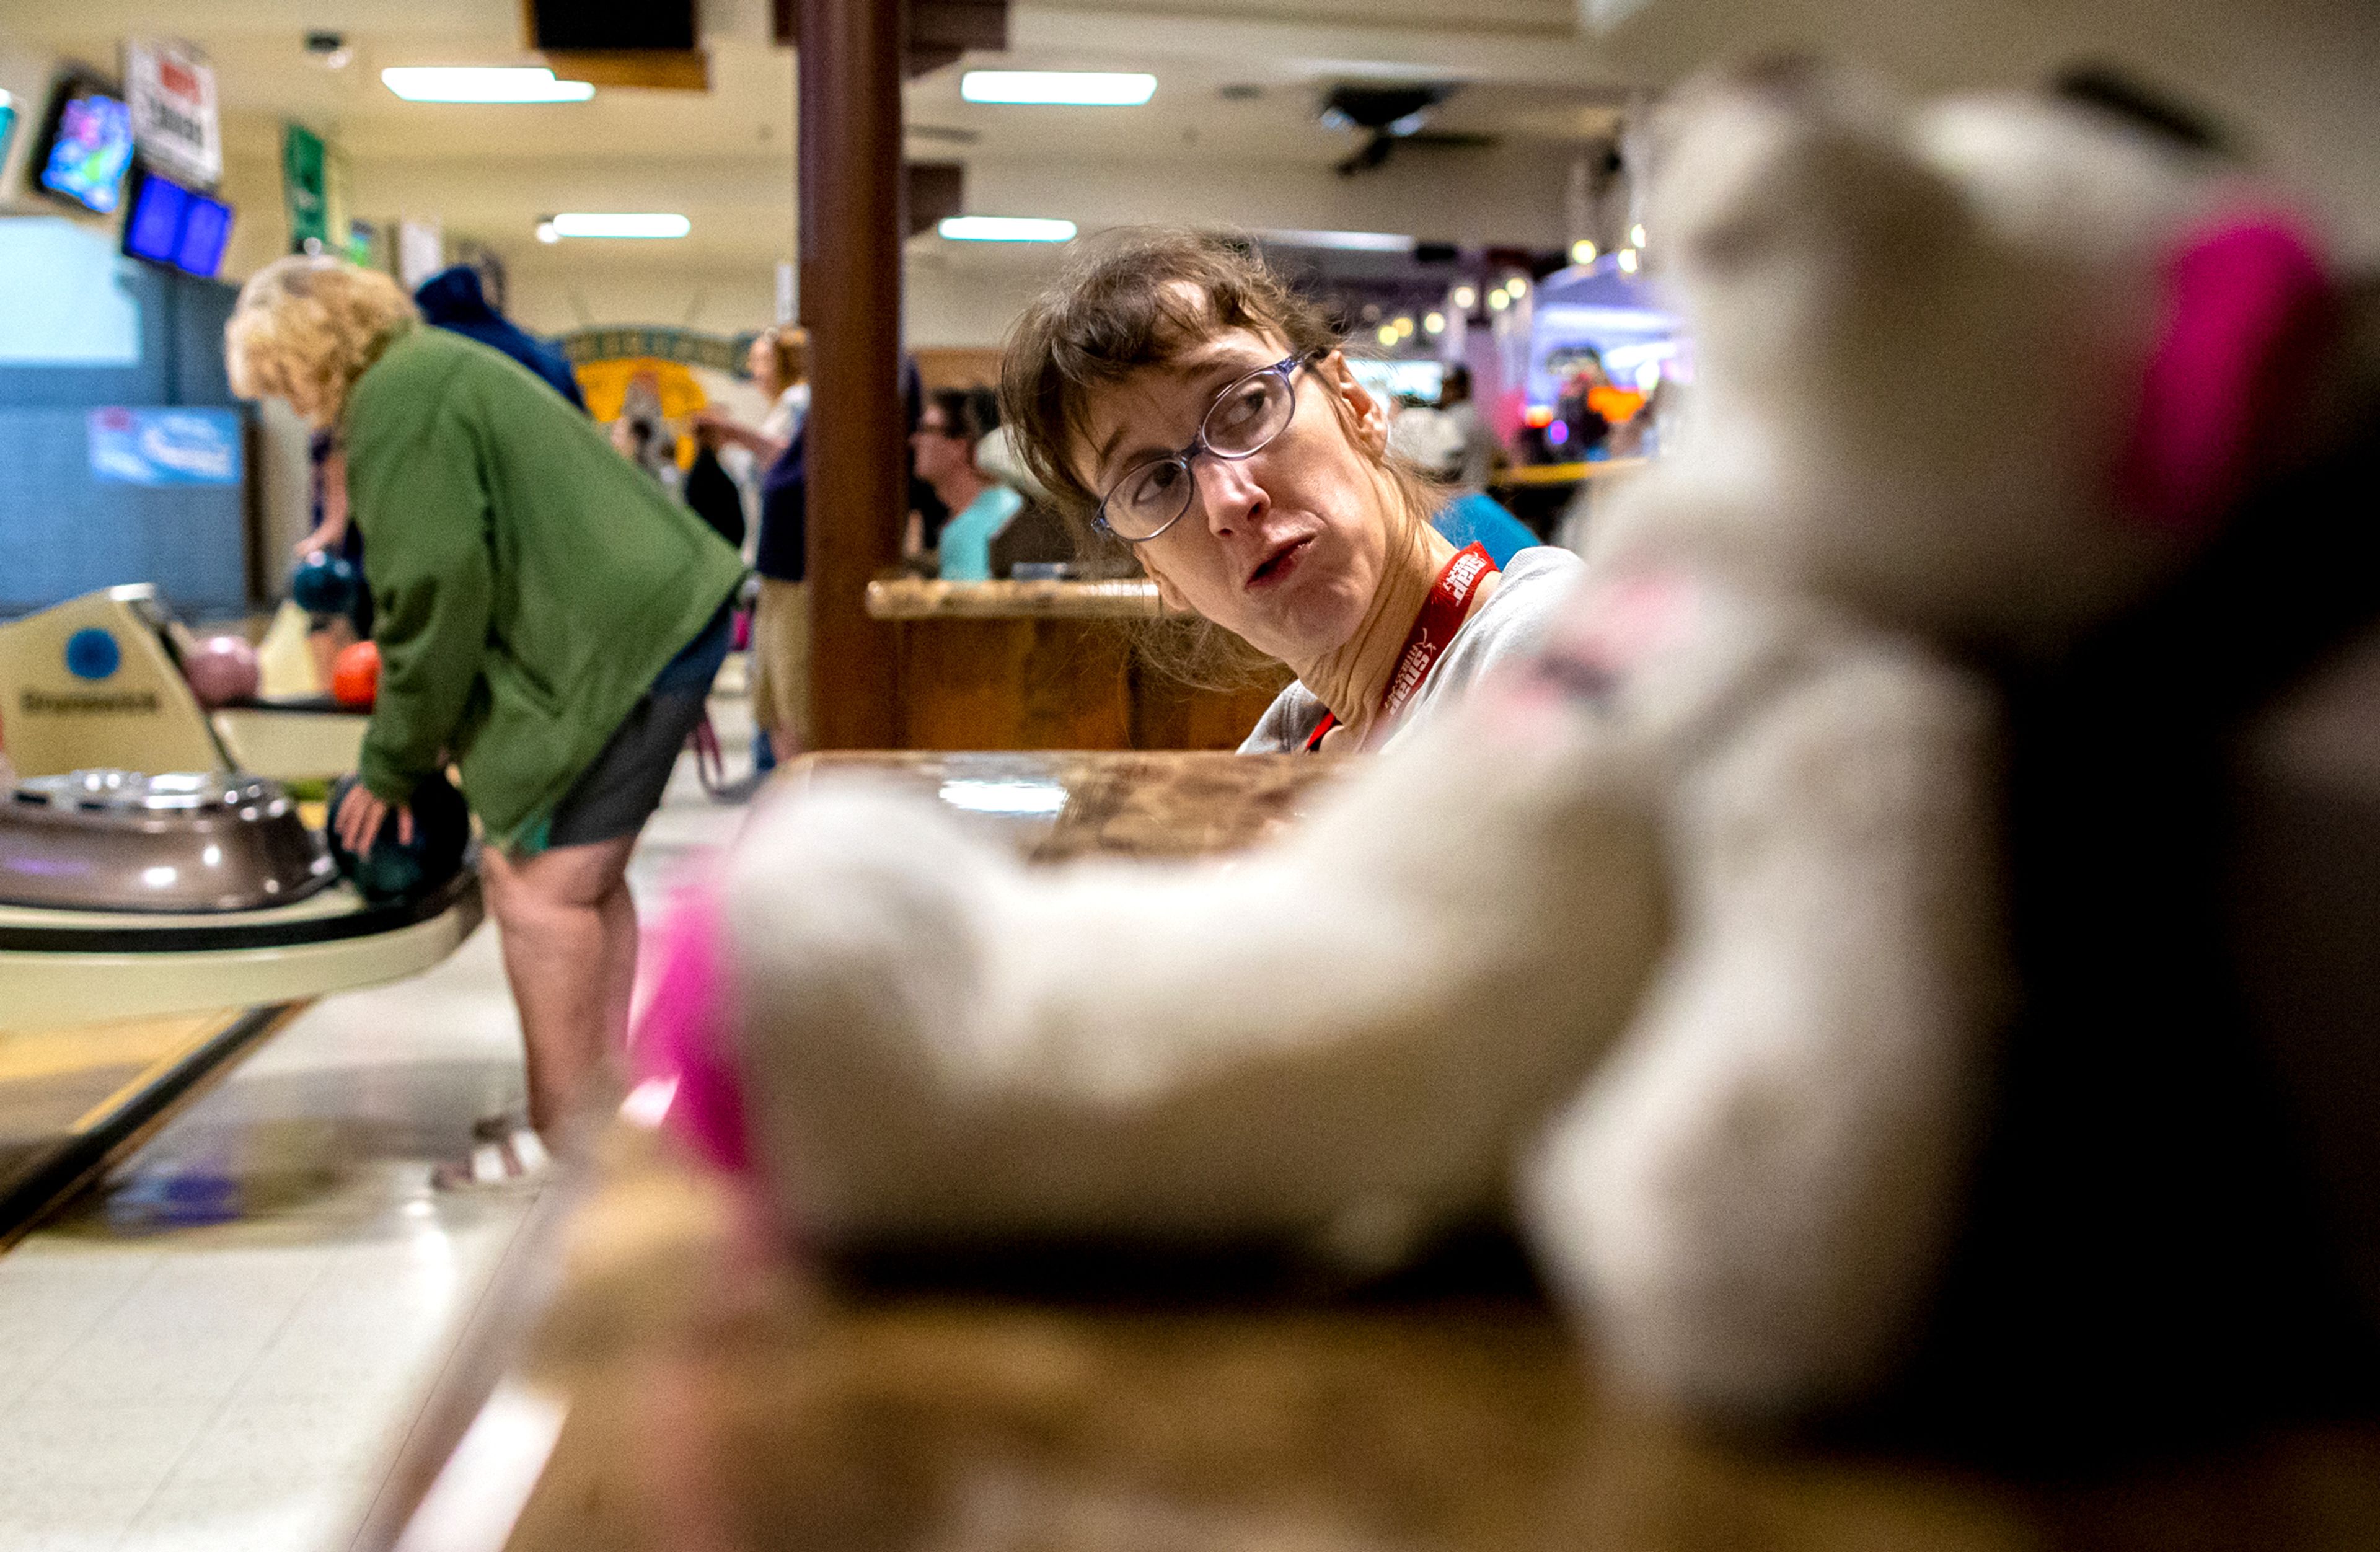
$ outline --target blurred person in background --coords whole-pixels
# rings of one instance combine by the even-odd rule
[[[1583,360],[1567,378],[1555,407],[1553,424],[1547,429],[1547,440],[1554,455],[1560,461],[1584,460],[1603,445],[1610,431],[1610,422],[1597,406],[1597,394],[1610,390],[1610,382],[1599,353],[1589,347],[1583,352]]]
[[[621,411],[609,429],[613,447],[650,476],[674,498],[682,488],[684,472],[678,461],[678,440],[663,409],[658,376],[649,370],[632,375],[625,391]]]
[[[693,463],[687,471],[681,494],[683,501],[728,544],[741,552],[748,527],[742,490],[722,465],[720,455],[722,440],[712,428],[697,422],[692,432],[697,449]]]
[[[347,562],[359,580],[363,574],[362,534],[349,521],[345,455],[333,431],[315,430],[309,443],[311,528],[293,548],[301,564],[320,555],[334,555]],[[371,638],[373,621],[370,589],[358,581],[346,613],[316,614],[310,617],[308,643],[320,684],[329,685],[337,654],[356,642]]]
[[[937,549],[940,576],[945,580],[981,581],[990,579],[990,544],[1024,504],[1019,492],[991,479],[977,463],[978,443],[999,426],[997,397],[990,389],[937,389],[928,395],[910,443],[916,477],[929,484],[951,515],[941,526]]]
[[[1460,463],[1462,452],[1459,428],[1445,418],[1436,405],[1410,396],[1399,396],[1391,412],[1390,449],[1435,480],[1451,481]]]
[[[426,322],[478,341],[513,358],[547,383],[583,413],[587,406],[574,370],[563,353],[512,324],[485,297],[480,275],[472,266],[455,264],[430,277],[415,291],[415,302]]]
[[[806,588],[806,475],[803,437],[810,397],[807,332],[788,326],[759,330],[747,351],[747,365],[755,384],[770,401],[770,409],[757,427],[747,427],[722,411],[707,408],[692,417],[697,436],[713,436],[723,449],[741,449],[746,455],[758,518],[752,559],[760,582],[751,621],[749,693],[755,733],[753,751],[756,772],[763,772],[808,745],[808,616]]]
[[[1566,551],[1529,547],[1499,570],[1479,549],[1459,551],[1431,523],[1441,501],[1425,479],[1388,449],[1389,407],[1357,380],[1326,316],[1244,250],[1217,236],[1163,229],[1120,232],[1079,245],[1057,285],[1028,306],[1004,351],[1002,401],[1027,464],[1073,515],[1133,545],[1168,608],[1194,612],[1297,673],[1242,746],[1244,753],[1378,748],[1463,693],[1493,663],[1534,646],[1578,580],[1582,564]]]
[[[1458,492],[1483,492],[1494,478],[1502,451],[1493,430],[1474,402],[1472,375],[1469,367],[1457,363],[1445,369],[1438,408],[1456,444],[1456,456],[1448,477]]]
[[[391,815],[400,842],[412,831],[408,797],[452,762],[486,836],[481,867],[526,1043],[530,1124],[547,1135],[598,1097],[624,1040],[637,963],[638,922],[624,874],[638,836],[658,802],[728,644],[727,603],[742,578],[741,562],[699,520],[617,458],[589,419],[503,354],[454,333],[422,327],[413,302],[388,277],[329,258],[290,257],[265,266],[243,286],[225,333],[231,382],[243,397],[276,396],[346,447],[350,518],[364,533],[382,668],[356,784],[332,818],[348,847],[368,854]]]
[[[1463,418],[1441,406],[1415,401],[1402,402],[1394,414],[1390,435],[1390,452],[1407,460],[1439,487],[1442,502],[1432,517],[1433,524],[1459,551],[1477,543],[1500,570],[1522,551],[1541,542],[1528,527],[1485,491],[1485,475],[1477,487],[1462,483],[1475,452],[1468,439],[1486,429],[1469,404],[1468,370],[1459,366],[1448,369],[1449,384],[1441,394],[1454,395],[1455,407],[1471,412]],[[1494,440],[1488,434],[1488,456],[1478,461],[1492,472]],[[1456,373],[1461,373],[1459,387],[1452,384]]]
[[[808,337],[805,331],[791,327],[769,327],[756,333],[747,352],[747,370],[756,388],[769,400],[769,407],[757,426],[746,426],[722,410],[707,406],[691,417],[692,428],[713,437],[722,448],[739,448],[749,457],[755,484],[759,475],[783,455],[806,420],[811,392],[808,378]]]
[[[1662,422],[1674,397],[1668,376],[1658,379],[1633,415],[1614,429],[1609,445],[1609,455],[1613,458],[1658,456]]]

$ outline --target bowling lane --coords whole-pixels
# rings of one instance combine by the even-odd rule
[[[295,1007],[268,1007],[14,1032],[0,1037],[0,1248],[14,1243],[46,1211],[132,1147],[294,1015]]]
[[[459,1347],[489,1315],[489,1290],[519,1279],[521,1245],[549,1196],[541,1181],[450,1194],[431,1189],[431,1165],[466,1147],[473,1120],[522,1104],[519,1037],[492,930],[481,929],[428,971],[400,983],[326,997],[296,1014],[67,1208],[0,1256],[0,1546],[305,1552],[348,1545],[387,1488],[391,1464]],[[81,1073],[57,1109],[105,1097],[107,1083],[204,1036],[205,1019],[86,1029],[45,1043],[0,1035],[28,1074]],[[686,759],[630,871],[647,911],[687,859],[730,837],[747,812],[707,800]],[[741,702],[713,701],[722,741],[739,752],[750,735]]]

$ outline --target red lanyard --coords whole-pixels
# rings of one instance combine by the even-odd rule
[[[1475,543],[1454,555],[1439,574],[1409,635],[1379,702],[1378,725],[1386,727],[1401,715],[1463,624],[1465,615],[1481,580],[1498,572],[1485,548]],[[1317,752],[1324,735],[1338,724],[1335,714],[1328,712],[1305,745],[1305,752]]]

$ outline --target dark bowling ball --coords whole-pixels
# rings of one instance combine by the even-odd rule
[[[370,903],[382,903],[418,898],[437,889],[460,870],[469,836],[469,815],[462,796],[443,775],[431,777],[417,786],[410,802],[414,821],[414,838],[410,844],[400,843],[395,811],[389,812],[367,854],[350,853],[339,837],[334,819],[346,794],[358,782],[352,772],[334,783],[329,798],[331,852],[340,871]]]
[[[325,552],[314,552],[299,564],[292,577],[291,597],[300,607],[315,614],[338,614],[346,612],[354,604],[358,580],[356,567],[343,556]]]

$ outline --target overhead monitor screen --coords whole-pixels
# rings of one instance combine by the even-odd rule
[[[156,173],[143,171],[135,186],[123,232],[123,249],[128,255],[211,279],[219,269],[233,220],[232,207]]]
[[[233,223],[234,211],[226,203],[195,193],[189,197],[188,208],[174,263],[185,272],[202,278],[212,278],[220,268]]]
[[[39,187],[55,197],[72,201],[100,214],[115,212],[135,147],[128,108],[123,100],[89,82],[71,79],[61,84],[47,142],[37,150],[40,158]]]
[[[175,264],[192,197],[190,192],[168,178],[150,174],[140,178],[133,195],[123,232],[123,250],[128,255],[160,264]]]

